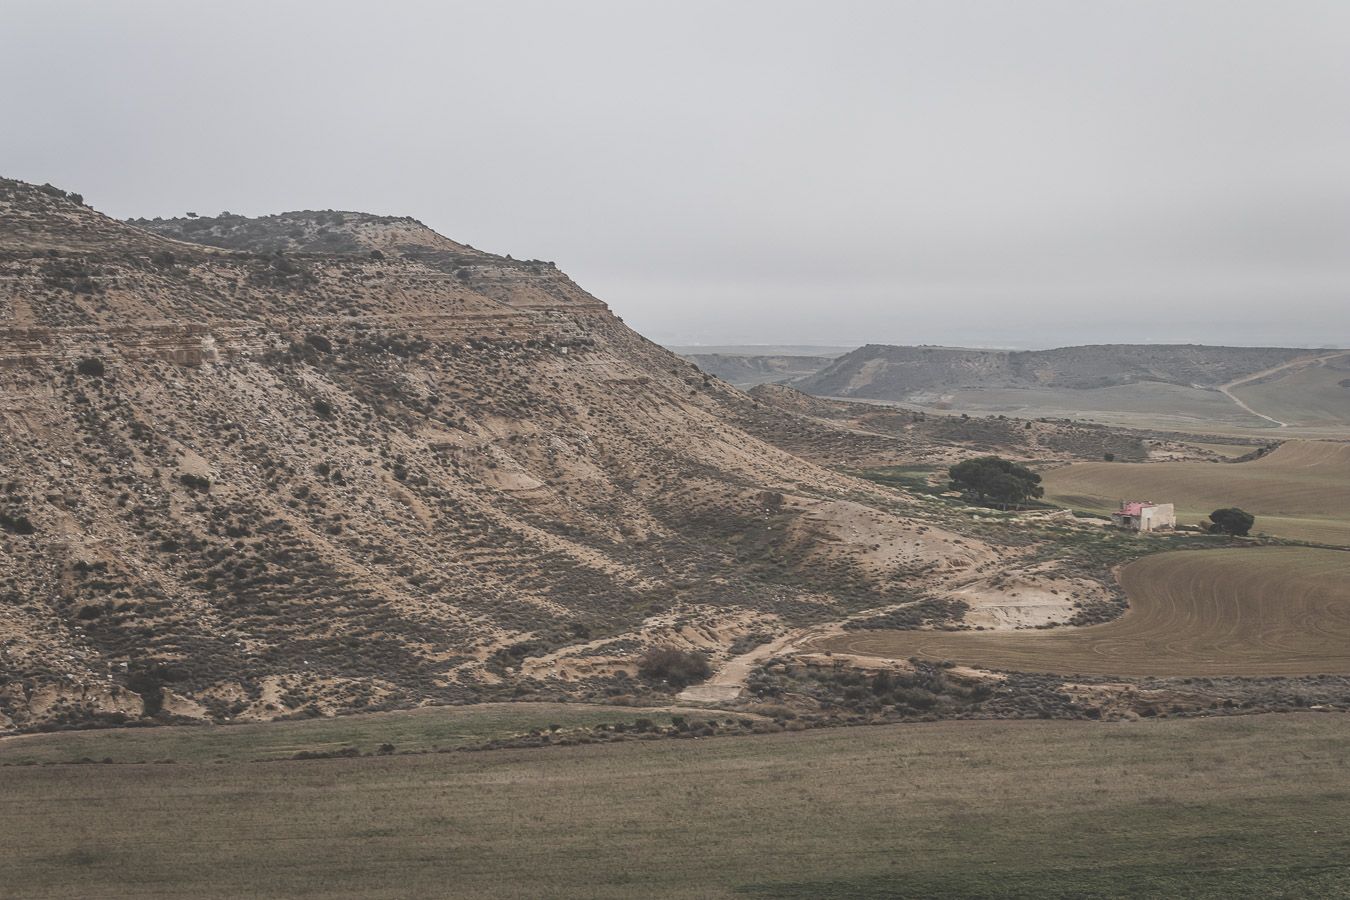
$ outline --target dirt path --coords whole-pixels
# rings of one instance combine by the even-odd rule
[[[755,668],[771,657],[815,650],[824,640],[840,641],[846,639],[848,623],[916,605],[925,601],[921,598],[858,611],[837,620],[797,629],[729,660],[705,682],[688,687],[676,696],[676,700],[685,702],[714,703],[730,702],[739,698],[745,689],[748,677]],[[941,597],[960,598],[963,590],[987,583],[987,576],[961,577],[948,583],[940,593]],[[868,659],[884,666],[894,661],[888,655],[849,651],[848,655],[865,664]],[[998,604],[972,602],[972,606],[979,610],[998,608]],[[1009,595],[1005,606],[1025,606],[1029,598],[1014,601]],[[1025,585],[1018,585],[1019,593],[1029,590]]]
[[[1291,368],[1302,368],[1316,364],[1321,364],[1328,360],[1350,355],[1343,350],[1333,353],[1315,357],[1304,357],[1237,379],[1219,387],[1218,390],[1247,413],[1270,422],[1281,428],[1289,427],[1290,424],[1257,411],[1233,393],[1233,389]]]
[[[757,647],[746,653],[728,660],[708,681],[690,687],[678,694],[676,699],[681,701],[714,703],[735,700],[743,691],[749,674],[760,662],[790,648],[813,629],[805,629],[791,632],[775,640]]]
[[[749,674],[763,661],[777,655],[793,653],[816,641],[843,634],[845,624],[852,620],[873,615],[885,611],[902,608],[920,602],[916,600],[858,612],[836,621],[794,630],[768,643],[759,646],[746,653],[729,660],[705,682],[687,688],[676,696],[677,701],[714,703],[734,701],[744,691]]]

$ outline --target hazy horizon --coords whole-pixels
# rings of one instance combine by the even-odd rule
[[[80,191],[95,208],[119,218],[336,208],[414,216],[448,236],[494,252],[553,260],[642,333],[663,344],[1059,346],[1088,343],[1192,343],[1320,347],[1350,345],[1350,5],[1333,3],[1153,2],[896,3],[690,3],[665,8],[627,3],[390,4],[242,2],[211,8],[145,1],[11,3],[0,41],[0,77],[27,90],[11,93],[0,138],[0,174]]]
[[[764,344],[751,342],[736,344],[721,343],[713,344],[683,344],[675,342],[661,343],[666,349],[682,354],[711,353],[768,355],[841,355],[866,345],[919,346],[952,349],[1017,351],[1049,350],[1077,346],[1088,346],[1113,344],[1141,344],[1163,346],[1188,345],[1223,346],[1253,348],[1324,349],[1331,350],[1350,349],[1338,344],[1307,345],[1243,343],[1220,344],[1198,341],[1091,341],[1049,344],[1038,342],[975,343],[890,342],[873,340],[845,346],[831,344],[819,345]]]

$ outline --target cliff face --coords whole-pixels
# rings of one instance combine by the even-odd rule
[[[551,264],[493,256],[436,235],[413,221],[342,213],[299,213],[257,220],[178,220],[140,225],[115,222],[56,192],[0,180],[0,728],[118,720],[151,714],[223,719],[396,706],[525,692],[633,692],[633,659],[650,643],[702,648],[719,658],[739,638],[886,602],[931,573],[971,565],[983,545],[908,520],[905,497],[831,472],[751,437],[731,422],[754,401],[634,333]],[[880,566],[873,551],[880,539],[906,549]]]

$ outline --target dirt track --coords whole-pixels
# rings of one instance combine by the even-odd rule
[[[1288,427],[1290,423],[1285,422],[1268,415],[1259,412],[1233,393],[1233,389],[1249,383],[1263,379],[1285,370],[1320,364],[1328,360],[1348,355],[1343,351],[1310,358],[1306,357],[1294,360],[1232,381],[1219,387],[1218,390],[1235,404],[1252,415],[1270,422],[1281,428]]]
[[[816,640],[815,649],[900,658],[946,659],[978,667],[1049,673],[1145,676],[1350,674],[1350,552],[1296,548],[1265,548],[1165,553],[1140,560],[1122,569],[1120,580],[1131,600],[1131,609],[1119,620],[1093,627],[995,633],[922,631],[865,631]]]

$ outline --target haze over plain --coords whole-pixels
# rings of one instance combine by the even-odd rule
[[[1338,3],[1034,2],[1013,5],[740,3],[632,4],[391,4],[241,2],[210,9],[160,2],[22,2],[9,5],[0,41],[0,78],[43,89],[10,91],[0,145],[6,175],[83,191],[94,207],[118,217],[336,207],[415,215],[443,234],[462,235],[490,250],[555,260],[646,335],[664,343],[916,344],[1030,346],[1139,341],[1317,346],[1350,344],[1350,116],[1350,8]]]

